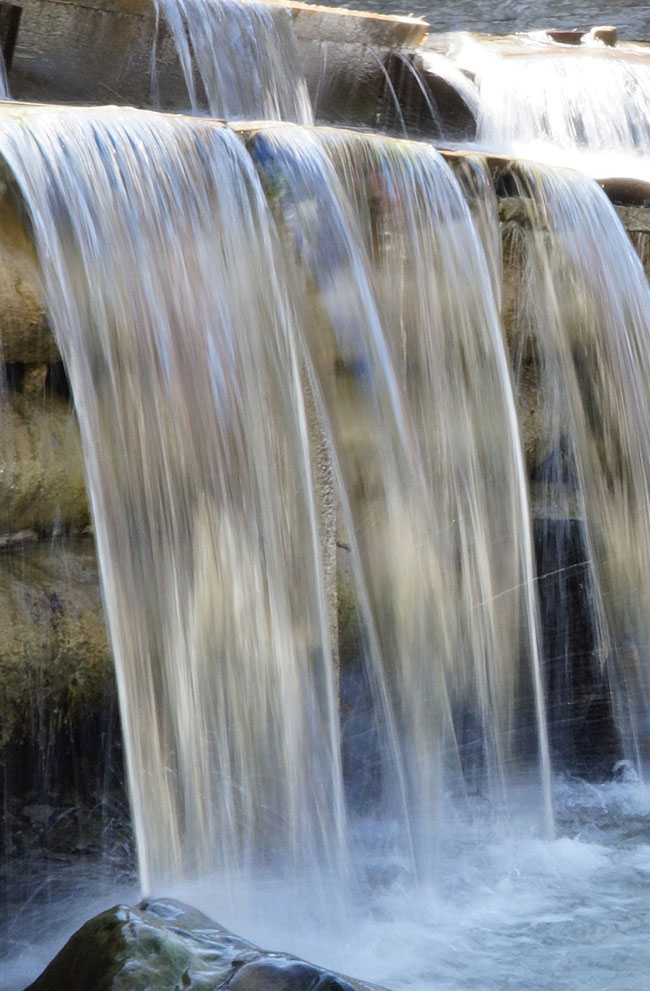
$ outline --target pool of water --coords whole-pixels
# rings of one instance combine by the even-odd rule
[[[356,905],[327,912],[307,891],[303,904],[282,898],[276,883],[258,881],[253,898],[221,900],[213,888],[185,892],[187,898],[260,945],[287,950],[337,970],[398,991],[484,991],[507,989],[534,991],[647,991],[650,957],[650,788],[634,780],[595,786],[584,781],[563,779],[556,781],[557,836],[549,840],[540,836],[524,793],[519,815],[486,830],[486,811],[477,801],[473,814],[460,816],[441,845],[439,876],[435,883],[413,887],[395,870],[393,881],[378,884],[368,859],[370,883]],[[367,855],[373,843],[363,843]]]
[[[382,855],[380,879],[374,854],[377,826],[367,826],[359,859],[367,869],[368,884],[354,901],[344,906],[333,889],[329,895],[307,884],[287,898],[288,879],[255,879],[235,892],[225,878],[170,893],[184,898],[234,930],[268,948],[292,952],[326,966],[399,991],[487,991],[499,988],[535,991],[647,991],[650,956],[650,788],[634,780],[595,785],[577,779],[556,781],[557,837],[540,837],[528,796],[522,792],[521,814],[487,828],[487,811],[478,798],[472,810],[459,815],[440,847],[439,875],[434,884],[414,886]],[[19,945],[0,968],[2,991],[18,991],[33,979],[71,931],[87,917],[125,897],[131,903],[139,897],[134,887],[117,891],[107,878],[82,872],[67,876],[71,887],[68,905],[60,889],[58,904],[23,906],[23,934],[46,933],[37,946]],[[88,901],[79,893],[86,886]]]

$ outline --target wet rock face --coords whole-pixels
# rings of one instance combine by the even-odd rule
[[[76,932],[57,956],[27,991],[60,991],[64,988],[73,988],[77,991],[188,991],[346,991],[380,991],[377,987],[346,979],[288,955],[263,951],[226,930],[195,909],[170,899],[145,901],[135,908],[118,906],[92,919]]]
[[[555,767],[596,780],[607,779],[622,750],[616,727],[606,666],[603,662],[594,619],[589,556],[583,524],[579,519],[539,518],[534,521],[533,530],[538,582],[543,668],[546,690],[549,739]]]
[[[57,541],[25,541],[3,551],[0,556],[0,745],[39,740],[48,749],[58,730],[108,706],[114,697],[112,665],[106,634],[94,548],[91,539]]]
[[[34,873],[65,865],[73,869],[78,859],[102,861],[107,855],[121,870],[133,863],[112,658],[107,640],[93,542],[89,537],[75,539],[25,540],[0,549],[0,947],[11,935],[13,906],[33,901]]]

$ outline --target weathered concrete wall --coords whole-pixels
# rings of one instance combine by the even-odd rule
[[[42,363],[60,361],[57,348],[52,337],[45,311],[40,268],[28,223],[22,213],[21,201],[16,185],[5,166],[0,172],[0,360],[6,363],[19,362]]]
[[[78,532],[90,523],[77,424],[74,412],[66,401],[56,396],[46,396],[43,385],[40,395],[12,394],[0,404],[0,539],[26,531],[45,534],[71,527]],[[33,368],[45,370],[47,366],[28,366]]]
[[[13,98],[38,102],[102,104],[110,103],[150,106],[152,101],[151,64],[155,34],[155,19],[152,5],[138,0],[98,3],[91,0],[83,5],[55,0],[25,0],[9,81]],[[163,87],[161,94],[164,106],[174,109],[187,106],[187,97],[171,40],[167,32],[160,33],[156,62]]]
[[[4,387],[0,396],[0,505],[0,544],[21,532],[49,533],[64,528],[82,529],[90,523],[78,431],[73,409],[69,402],[59,394],[57,375],[61,360],[46,317],[40,268],[17,188],[4,169],[0,178],[0,360],[3,370]]]

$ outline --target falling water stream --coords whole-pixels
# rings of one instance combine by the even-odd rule
[[[211,116],[219,118],[254,120],[263,119],[293,121],[306,124],[312,121],[311,105],[300,63],[289,11],[280,5],[243,0],[155,0],[158,15],[162,14],[170,29],[177,49],[193,112],[197,111],[201,103],[201,90],[196,86],[195,65]]]
[[[107,612],[120,689],[143,888],[226,865],[250,869],[263,844],[280,850],[293,868],[302,859],[339,858],[343,820],[330,640],[319,553],[306,420],[290,301],[267,208],[253,167],[237,137],[227,128],[124,111],[59,113],[47,111],[1,120],[3,150],[35,216],[44,219],[35,226],[54,323],[76,397],[96,528]]]
[[[448,163],[431,145],[287,124],[237,125],[123,109],[49,109],[7,105],[0,114],[0,151],[25,200],[43,272],[51,321],[69,376],[79,421],[118,686],[142,889],[180,894],[246,937],[395,989],[551,988],[643,991],[647,964],[650,799],[644,781],[649,723],[650,457],[650,290],[641,265],[603,191],[583,175],[526,164],[513,169],[504,269],[496,192],[480,155]],[[160,4],[175,36],[194,108],[199,102],[184,31],[188,31],[212,114],[247,116],[252,109],[236,83],[214,69],[215,32],[199,36],[198,7]],[[589,112],[540,89],[539,118],[555,143],[647,152],[641,101],[594,139]],[[337,541],[357,630],[354,648],[338,668],[326,561]],[[520,131],[489,116],[527,58],[479,80],[483,137]],[[310,121],[301,83],[279,92],[259,65],[266,102],[254,115]],[[589,647],[578,661],[572,653],[568,597],[576,595],[590,631]],[[36,973],[26,953],[11,962],[8,988],[19,989]],[[247,38],[259,6],[250,3],[228,25]],[[627,64],[608,75],[609,88],[642,84]],[[589,782],[592,733],[602,737],[597,775],[607,783]],[[323,499],[337,499],[337,528],[323,520]],[[214,5],[215,26],[222,24],[227,5]],[[549,592],[546,572],[563,576]],[[569,62],[557,70],[568,88]]]
[[[493,798],[504,796],[522,750],[539,751],[542,790],[550,820],[549,773],[539,669],[525,485],[511,389],[488,268],[460,188],[443,160],[431,149],[327,131],[319,142],[310,134],[278,129],[262,131],[250,151],[283,190],[281,208],[301,246],[308,246],[308,263],[336,337],[336,374],[326,374],[333,350],[321,327],[312,326],[311,354],[326,387],[324,400],[347,501],[345,510],[355,573],[368,606],[370,678],[376,697],[387,705],[386,727],[396,736],[397,774],[417,862],[428,877],[435,869],[436,829],[444,788],[462,792],[474,775],[486,778]],[[356,196],[367,229],[354,244],[345,221],[340,206],[346,201],[331,162]],[[525,743],[517,738],[515,698],[521,697],[521,679],[540,704],[530,712],[534,728]],[[356,315],[356,293],[365,293],[368,334]],[[397,408],[378,392],[381,380],[400,401]],[[491,411],[483,432],[471,410]],[[447,576],[457,572],[451,609]],[[399,421],[386,420],[386,412],[398,408]],[[477,291],[458,294],[459,281]],[[477,379],[467,375],[467,368],[482,369]],[[494,474],[485,473],[480,464],[493,464]],[[400,807],[391,791],[387,806]],[[522,670],[515,658],[528,659]]]

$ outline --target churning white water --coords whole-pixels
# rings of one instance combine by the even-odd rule
[[[345,912],[325,913],[306,882],[300,897],[287,900],[281,879],[259,876],[250,888],[242,887],[234,900],[222,892],[233,887],[218,877],[201,886],[184,887],[173,892],[260,945],[292,952],[341,972],[361,977],[395,991],[484,991],[495,988],[546,991],[645,991],[650,958],[647,934],[650,925],[650,792],[631,775],[630,780],[597,785],[576,779],[557,779],[554,790],[559,829],[556,840],[541,839],[524,813],[501,822],[496,830],[487,824],[485,803],[477,796],[471,809],[458,816],[441,845],[438,881],[415,886],[404,881],[399,864],[372,857],[375,824],[359,837],[358,858],[369,882]],[[43,931],[43,920],[53,912],[30,915],[27,908],[16,914],[15,931],[20,933],[20,922],[35,921],[44,935],[36,952],[32,945],[2,964],[2,991],[22,991],[74,929],[93,913],[122,898],[133,900],[135,892],[111,890],[109,882],[96,876],[87,880],[94,901],[84,901],[84,875],[74,876],[74,896],[67,905],[60,887],[56,916],[61,923],[60,933]],[[523,808],[531,795],[522,792],[519,802]]]
[[[472,92],[469,105],[476,109],[478,146],[496,152],[555,165],[567,165],[597,177],[626,176],[650,179],[648,156],[650,149],[650,60],[646,48],[628,43],[611,48],[597,42],[577,46],[556,44],[540,33],[503,40],[458,35],[452,57],[469,72],[479,93],[477,99]],[[457,88],[467,100],[468,81]]]
[[[559,829],[555,840],[541,838],[524,811],[532,796],[524,790],[519,796],[521,812],[491,825],[486,803],[479,796],[453,822],[440,844],[439,872],[435,882],[416,885],[406,881],[398,863],[373,858],[376,824],[359,835],[358,857],[368,883],[342,914],[326,916],[313,901],[308,886],[299,901],[287,905],[277,879],[259,877],[253,890],[241,892],[241,900],[221,899],[218,883],[181,889],[179,894],[262,945],[283,948],[344,973],[356,975],[395,991],[472,991],[502,988],[536,991],[645,991],[650,957],[647,934],[650,923],[650,791],[629,773],[628,780],[596,785],[571,777],[556,779],[554,790]]]

